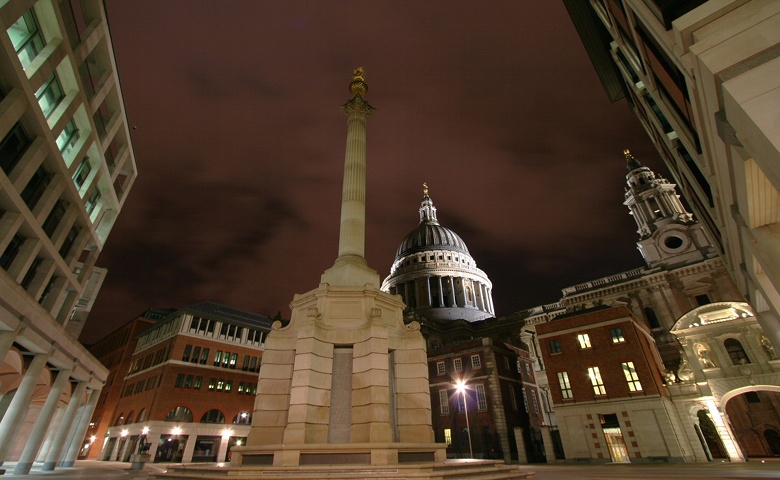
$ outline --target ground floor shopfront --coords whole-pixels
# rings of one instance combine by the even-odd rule
[[[245,444],[250,428],[249,424],[209,424],[191,423],[173,424],[169,422],[154,421],[156,422],[137,423],[109,429],[101,447],[101,452],[98,458],[107,461],[118,461],[129,462],[133,454],[146,451],[154,463],[226,462],[230,460],[232,447]]]

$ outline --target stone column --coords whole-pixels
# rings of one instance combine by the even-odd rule
[[[516,443],[518,456],[518,460],[520,464],[528,464],[528,460],[526,452],[524,435],[523,434],[523,428],[519,427],[515,427],[514,432]]]
[[[430,277],[424,277],[426,294],[427,302],[427,307],[432,307],[432,303],[431,284],[431,279]]]
[[[194,451],[195,445],[197,441],[197,435],[195,431],[191,431],[189,435],[181,435],[182,438],[186,437],[186,442],[181,461],[183,463],[191,463]]]
[[[49,355],[45,353],[40,353],[35,355],[23,378],[0,423],[0,462],[4,461],[7,454],[13,444],[20,427],[28,412],[32,395],[38,379],[45,366],[48,359]]]
[[[230,442],[230,437],[224,437],[224,435],[221,439],[219,448],[218,448],[216,460],[218,462],[224,462],[227,454],[227,450]]]
[[[69,379],[71,371],[70,369],[66,369],[59,372],[56,379],[42,408],[28,438],[23,451],[14,470],[14,475],[25,475],[29,473],[36,457],[42,445],[46,433],[49,428],[57,406],[63,391]]]
[[[148,453],[149,453],[152,463],[156,457],[156,453],[161,439],[161,434],[158,432],[152,433],[151,431],[145,435],[147,435],[147,443],[151,443],[150,448]]]
[[[554,445],[550,428],[547,424],[540,427],[544,446],[546,461],[549,465],[550,464],[556,463],[556,459],[554,451]]]
[[[54,470],[57,462],[61,460],[61,452],[69,435],[72,430],[72,425],[80,403],[81,397],[84,393],[87,386],[87,382],[81,380],[77,385],[73,392],[62,420],[60,429],[53,441],[42,468],[45,471],[49,471]]]
[[[439,304],[441,307],[445,307],[444,300],[443,284],[441,275],[436,277],[438,284]]]
[[[70,445],[63,459],[61,466],[65,467],[69,467],[73,466],[80,450],[93,413],[101,393],[101,389],[95,389],[90,393],[88,403],[84,406],[70,441]]]
[[[351,86],[351,93],[355,96],[341,109],[348,118],[348,127],[342,197],[342,202],[339,245],[339,257],[350,255],[364,257],[365,238],[366,152],[366,123],[368,118],[375,110],[362,98],[368,88],[362,78],[362,73],[358,76],[357,71]]]
[[[10,330],[0,331],[0,361],[3,360],[13,344],[18,335],[18,331]]]

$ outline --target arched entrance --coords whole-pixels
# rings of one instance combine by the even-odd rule
[[[731,428],[745,456],[749,458],[757,458],[776,457],[780,456],[780,391],[776,391],[777,387],[758,387],[754,390],[744,391],[728,399],[725,408]]]

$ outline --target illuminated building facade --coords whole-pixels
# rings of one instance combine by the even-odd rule
[[[129,461],[142,444],[149,444],[148,452],[154,462],[220,462],[228,460],[231,446],[244,444],[249,431],[257,388],[257,382],[266,336],[270,330],[272,321],[269,317],[236,309],[211,302],[203,302],[174,311],[138,336],[127,373],[122,380],[118,379],[113,388],[120,391],[116,404],[105,410],[113,413],[104,437],[99,459]]]
[[[780,103],[780,57],[776,54],[780,40],[780,3],[766,0],[691,0],[670,2],[657,0],[564,0],[569,13],[611,100],[626,99],[656,146],[675,182],[706,230],[743,297],[755,308],[758,320],[771,344],[780,348],[780,249],[776,248],[780,240],[780,131],[777,126]]]
[[[95,263],[123,206],[137,173],[103,2],[99,0],[20,0],[0,3],[0,243],[0,359],[3,369],[0,406],[0,461],[16,460],[15,474],[27,474],[35,461],[42,461],[45,470],[73,463],[108,372],[77,340],[106,272]]]
[[[675,186],[648,169],[626,151],[627,168],[625,202],[638,226],[638,246],[647,266],[563,289],[564,296],[559,303],[546,306],[525,319],[526,327],[535,329],[532,350],[541,354],[567,461],[619,462],[668,461],[702,462],[719,458],[740,461],[750,457],[767,457],[780,450],[780,362],[752,307],[746,303],[700,226],[676,199]]]

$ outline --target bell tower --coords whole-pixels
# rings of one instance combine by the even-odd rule
[[[672,268],[714,256],[715,251],[703,228],[683,206],[676,191],[676,185],[659,176],[638,161],[628,150],[624,150],[628,171],[626,178],[628,186],[625,191],[625,203],[638,226],[637,232],[640,236],[637,246],[649,268]]]

